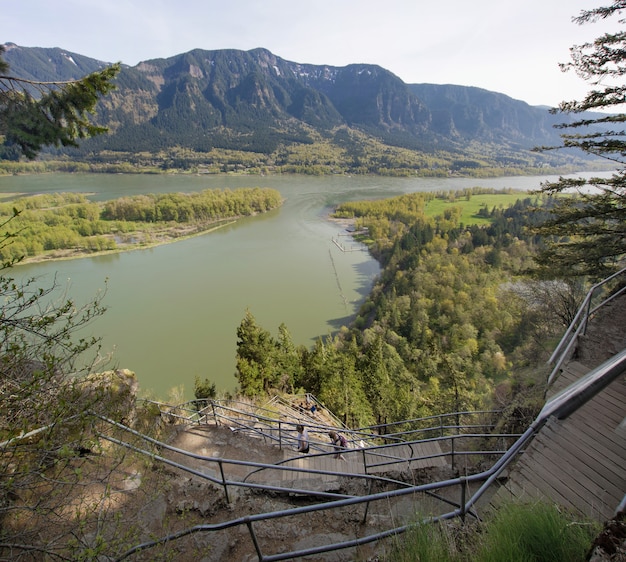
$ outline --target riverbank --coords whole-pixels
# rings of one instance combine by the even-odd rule
[[[379,275],[379,265],[369,252],[340,252],[331,241],[339,233],[349,234],[349,223],[328,217],[342,202],[385,199],[415,192],[463,190],[476,186],[476,181],[452,179],[434,181],[363,177],[260,177],[222,176],[200,177],[195,176],[85,175],[12,176],[3,186],[6,192],[32,194],[70,192],[96,194],[90,200],[103,201],[149,193],[192,193],[210,189],[231,190],[252,186],[277,188],[286,203],[270,214],[239,221],[208,236],[198,236],[145,251],[128,251],[92,259],[73,259],[20,266],[7,273],[18,279],[36,277],[43,286],[56,275],[61,284],[71,279],[71,297],[77,303],[88,302],[107,279],[106,314],[97,320],[92,331],[103,336],[103,353],[113,350],[116,364],[136,372],[142,394],[167,399],[172,387],[184,386],[184,396],[192,399],[195,376],[215,382],[219,392],[231,392],[236,386],[235,371],[236,331],[248,308],[260,325],[274,333],[283,322],[288,328],[296,345],[313,345],[319,337],[334,332],[351,321]],[[485,188],[527,190],[555,177],[535,178],[510,178],[479,182]]]
[[[157,231],[145,232],[133,232],[123,240],[116,240],[117,248],[109,250],[92,251],[86,248],[74,248],[55,250],[34,256],[24,258],[16,265],[80,259],[88,257],[95,257],[107,255],[111,255],[156,247],[177,242],[211,233],[237,222],[240,218],[217,224],[213,222],[200,228],[196,225],[192,227],[176,224]]]
[[[212,232],[246,217],[264,214],[281,207],[284,201],[277,190],[270,188],[204,189],[187,192],[181,190],[120,196],[100,201],[87,199],[86,190],[52,190],[48,190],[0,204],[0,215],[8,226],[5,243],[0,249],[0,258],[3,262],[19,259],[28,264],[113,254],[157,246]]]

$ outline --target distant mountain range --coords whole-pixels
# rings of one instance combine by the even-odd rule
[[[214,148],[243,150],[268,154],[285,145],[313,142],[322,138],[336,144],[360,142],[356,138],[373,138],[384,145],[431,153],[440,150],[463,153],[471,146],[474,153],[493,153],[496,146],[509,153],[528,153],[535,146],[559,144],[559,132],[553,125],[567,121],[567,116],[550,114],[547,107],[532,106],[504,95],[474,87],[426,84],[408,84],[378,65],[356,64],[340,67],[290,62],[262,48],[251,50],[195,50],[168,58],[148,60],[131,67],[124,66],[116,81],[118,88],[99,104],[98,121],[109,127],[111,133],[82,143],[82,150],[156,151],[175,145],[205,152]],[[14,76],[36,80],[72,80],[104,67],[107,63],[57,48],[29,48],[7,43],[5,57]],[[360,136],[346,135],[346,131],[358,131]]]

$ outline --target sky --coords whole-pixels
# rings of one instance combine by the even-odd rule
[[[580,100],[593,87],[572,72],[563,73],[558,64],[570,62],[570,47],[592,40],[608,31],[612,22],[578,25],[571,20],[582,11],[612,4],[608,0],[211,0],[0,0],[0,43],[11,42],[24,47],[57,47],[106,62],[120,62],[133,66],[144,60],[171,57],[197,48],[206,50],[263,48],[288,61],[341,67],[354,63],[378,64],[408,83],[452,84],[477,87],[501,93],[533,105],[557,106],[561,101]]]

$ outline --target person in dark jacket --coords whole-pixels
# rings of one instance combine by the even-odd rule
[[[334,431],[330,431],[329,436],[333,445],[335,453],[334,458],[345,460],[341,452],[347,448],[347,442],[344,436]]]

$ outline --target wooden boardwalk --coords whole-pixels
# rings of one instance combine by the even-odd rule
[[[601,522],[612,518],[617,507],[626,493],[626,377],[622,376],[567,418],[563,420],[551,419],[533,440],[511,471],[509,479],[493,498],[492,503],[497,504],[504,500],[512,498],[523,500],[545,499]],[[555,394],[588,372],[588,368],[578,362],[570,362],[555,383],[550,395]]]
[[[292,481],[294,487],[308,487],[312,485],[317,489],[324,487],[331,489],[338,487],[341,479],[348,474],[368,474],[377,475],[387,472],[399,472],[422,468],[435,467],[445,467],[448,463],[436,441],[410,445],[400,444],[374,450],[368,449],[349,449],[343,452],[344,459],[337,459],[332,455],[319,456],[299,454],[293,451],[285,451],[285,459],[294,459],[284,465],[291,467],[337,473],[339,474],[319,474],[303,473],[294,478],[294,471],[283,471],[281,477],[282,485]],[[409,457],[416,459],[408,461]]]

